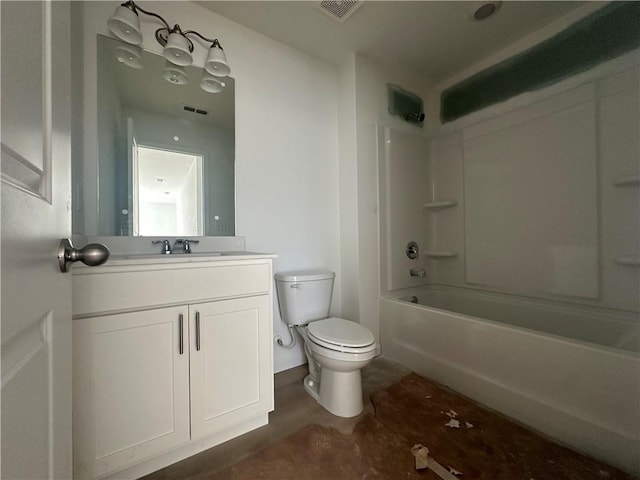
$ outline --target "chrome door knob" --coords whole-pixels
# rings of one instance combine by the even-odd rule
[[[80,261],[86,265],[91,266],[97,266],[106,262],[110,254],[109,250],[105,245],[97,243],[87,245],[80,249],[74,247],[69,239],[61,239],[58,251],[58,262],[61,272],[68,272],[68,264],[76,261]]]

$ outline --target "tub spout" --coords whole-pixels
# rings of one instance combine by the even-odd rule
[[[424,269],[411,269],[410,271],[410,275],[416,277],[424,278],[426,277],[426,273]]]

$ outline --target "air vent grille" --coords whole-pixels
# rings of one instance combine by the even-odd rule
[[[186,111],[203,115],[207,115],[208,113],[208,111],[197,108],[192,106],[186,105],[184,105],[183,108]]]
[[[316,5],[318,9],[335,20],[341,23],[345,22],[362,4],[363,2],[355,0],[325,0]]]

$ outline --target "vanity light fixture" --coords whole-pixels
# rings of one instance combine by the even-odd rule
[[[163,72],[163,78],[169,82],[178,85],[185,85],[188,81],[188,76],[185,70],[184,66],[176,65],[166,60],[165,65]]]
[[[213,76],[206,72],[204,72],[202,77],[200,85],[203,90],[210,93],[218,93],[222,91],[226,85],[221,79]]]
[[[143,65],[141,51],[140,47],[134,45],[130,45],[120,44],[115,50],[116,58],[118,62],[123,64],[129,67],[137,69],[142,69]]]
[[[143,39],[140,26],[139,12],[159,19],[165,26],[155,31],[155,38],[164,48],[163,55],[170,62],[179,67],[184,67],[192,64],[193,60],[192,54],[194,50],[194,44],[188,36],[195,36],[210,44],[204,67],[207,73],[216,77],[223,77],[229,75],[230,69],[224,52],[218,39],[210,39],[193,30],[183,30],[177,24],[172,28],[164,18],[157,14],[143,9],[132,0],[129,0],[119,6],[107,22],[108,29],[118,38],[132,45],[140,45]]]

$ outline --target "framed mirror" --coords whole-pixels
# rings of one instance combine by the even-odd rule
[[[235,142],[234,79],[227,77],[221,78],[203,77],[203,69],[194,66],[178,67],[168,62],[162,56],[99,34],[97,44],[97,184],[98,192],[97,210],[98,236],[233,236],[235,232],[234,154]]]

